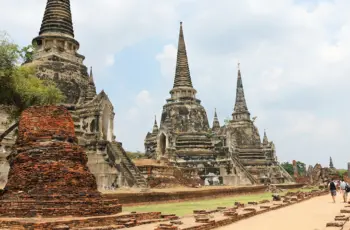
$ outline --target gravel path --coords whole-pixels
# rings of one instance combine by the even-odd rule
[[[258,215],[254,217],[234,223],[230,225],[217,229],[220,230],[230,230],[234,229],[245,230],[251,230],[255,229],[264,230],[304,230],[314,230],[325,229],[326,223],[332,221],[336,215],[340,213],[340,210],[346,205],[342,202],[342,198],[339,193],[336,198],[336,203],[333,203],[330,195],[322,196],[310,199],[311,200],[306,201],[277,210]]]

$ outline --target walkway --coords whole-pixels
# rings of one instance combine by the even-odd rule
[[[255,216],[218,229],[219,230],[230,230],[234,229],[245,230],[251,230],[255,229],[264,230],[296,230],[294,229],[303,230],[314,230],[325,229],[326,223],[332,221],[336,215],[340,213],[340,210],[346,205],[341,200],[341,196],[337,194],[335,205],[332,201],[330,195],[325,196],[316,197],[306,201],[280,209]]]

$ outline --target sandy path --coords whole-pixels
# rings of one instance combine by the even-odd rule
[[[339,214],[344,205],[342,202],[341,196],[338,193],[335,205],[331,200],[330,195],[322,196],[310,199],[311,200],[306,201],[277,210],[269,212],[244,220],[232,224],[218,229],[221,230],[230,230],[234,229],[245,230],[251,230],[255,229],[264,230],[296,230],[294,229],[303,230],[313,230],[325,228],[327,222],[334,220],[335,215]]]

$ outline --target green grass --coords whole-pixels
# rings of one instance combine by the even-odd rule
[[[272,193],[268,192],[264,193],[258,194],[253,194],[238,196],[227,197],[214,199],[205,199],[197,201],[191,201],[161,204],[147,205],[127,207],[123,207],[123,211],[152,212],[161,212],[164,214],[175,214],[179,216],[183,216],[185,215],[192,214],[194,209],[195,210],[210,209],[214,209],[218,207],[229,207],[233,206],[236,201],[243,203],[254,201],[258,202],[264,200],[272,200]],[[300,191],[304,191],[306,192],[314,189],[293,189],[291,190],[287,190],[293,192]],[[285,194],[286,192],[280,194]]]

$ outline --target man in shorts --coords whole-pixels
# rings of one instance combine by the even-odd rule
[[[336,186],[334,181],[330,181],[330,184],[329,182],[328,186],[330,190],[331,195],[334,203],[335,203],[336,191]]]

